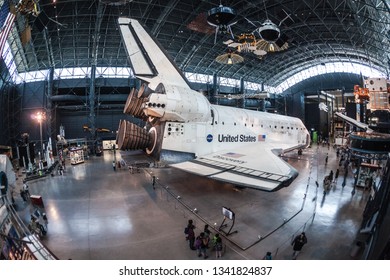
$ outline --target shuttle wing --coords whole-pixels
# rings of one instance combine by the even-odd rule
[[[297,171],[278,156],[272,151],[272,147],[264,143],[264,145],[258,145],[254,149],[253,145],[244,146],[236,149],[221,151],[200,157],[193,160],[180,163],[172,164],[171,166],[191,173],[234,184],[267,191],[273,191],[291,183],[292,180],[298,175]]]

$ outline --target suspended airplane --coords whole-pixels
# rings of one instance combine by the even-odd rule
[[[101,133],[103,133],[108,132],[106,133],[112,132],[112,131],[106,128],[96,128],[96,132]],[[87,125],[83,125],[83,130],[86,131],[92,131],[92,129]]]
[[[117,143],[120,150],[142,149],[155,158],[170,163],[172,167],[203,176],[237,185],[268,191],[273,191],[290,184],[298,174],[296,170],[279,157],[281,153],[295,149],[306,148],[310,142],[309,133],[300,119],[286,116],[211,104],[203,94],[191,89],[183,74],[168,57],[159,45],[145,30],[137,20],[128,18],[119,18],[120,31],[136,77],[143,82],[139,90],[132,89],[126,102],[124,112],[145,121],[146,125],[142,127],[125,120],[120,121],[117,137]]]

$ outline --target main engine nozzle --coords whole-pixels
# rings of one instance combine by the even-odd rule
[[[120,120],[119,128],[117,136],[117,140],[118,148],[122,150],[141,150],[139,149],[145,150],[149,153],[153,150],[156,143],[156,135],[155,130],[152,129],[149,131],[134,124],[130,122],[125,120]]]
[[[155,90],[150,89],[146,83],[142,85],[139,90],[133,88],[130,93],[127,99],[124,110],[125,114],[133,115],[134,117],[142,119],[146,121],[150,117],[162,117],[164,113],[164,109],[165,105],[160,103],[164,101],[159,100],[163,98],[165,102],[166,97],[164,85],[160,83]],[[157,99],[156,101],[156,97],[152,98],[154,92],[156,93]],[[153,101],[149,100],[152,99]]]
[[[133,88],[130,93],[127,99],[124,109],[124,113],[127,114],[132,115],[135,117],[146,120],[147,116],[143,113],[143,105],[147,99],[147,97],[140,97],[139,98],[137,89]]]

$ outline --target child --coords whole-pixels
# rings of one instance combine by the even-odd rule
[[[271,252],[267,252],[265,256],[264,255],[263,260],[272,260],[272,256]]]
[[[216,233],[213,239],[214,243],[215,242],[214,246],[216,254],[216,258],[221,258],[222,256],[222,248],[223,250],[222,240],[218,233]]]

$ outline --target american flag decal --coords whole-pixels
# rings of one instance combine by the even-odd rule
[[[0,56],[1,58],[3,52],[6,41],[10,31],[12,29],[13,23],[15,19],[15,14],[14,14],[10,12],[9,1],[5,0],[0,10]]]
[[[258,135],[258,141],[265,141],[266,137],[266,135]]]

